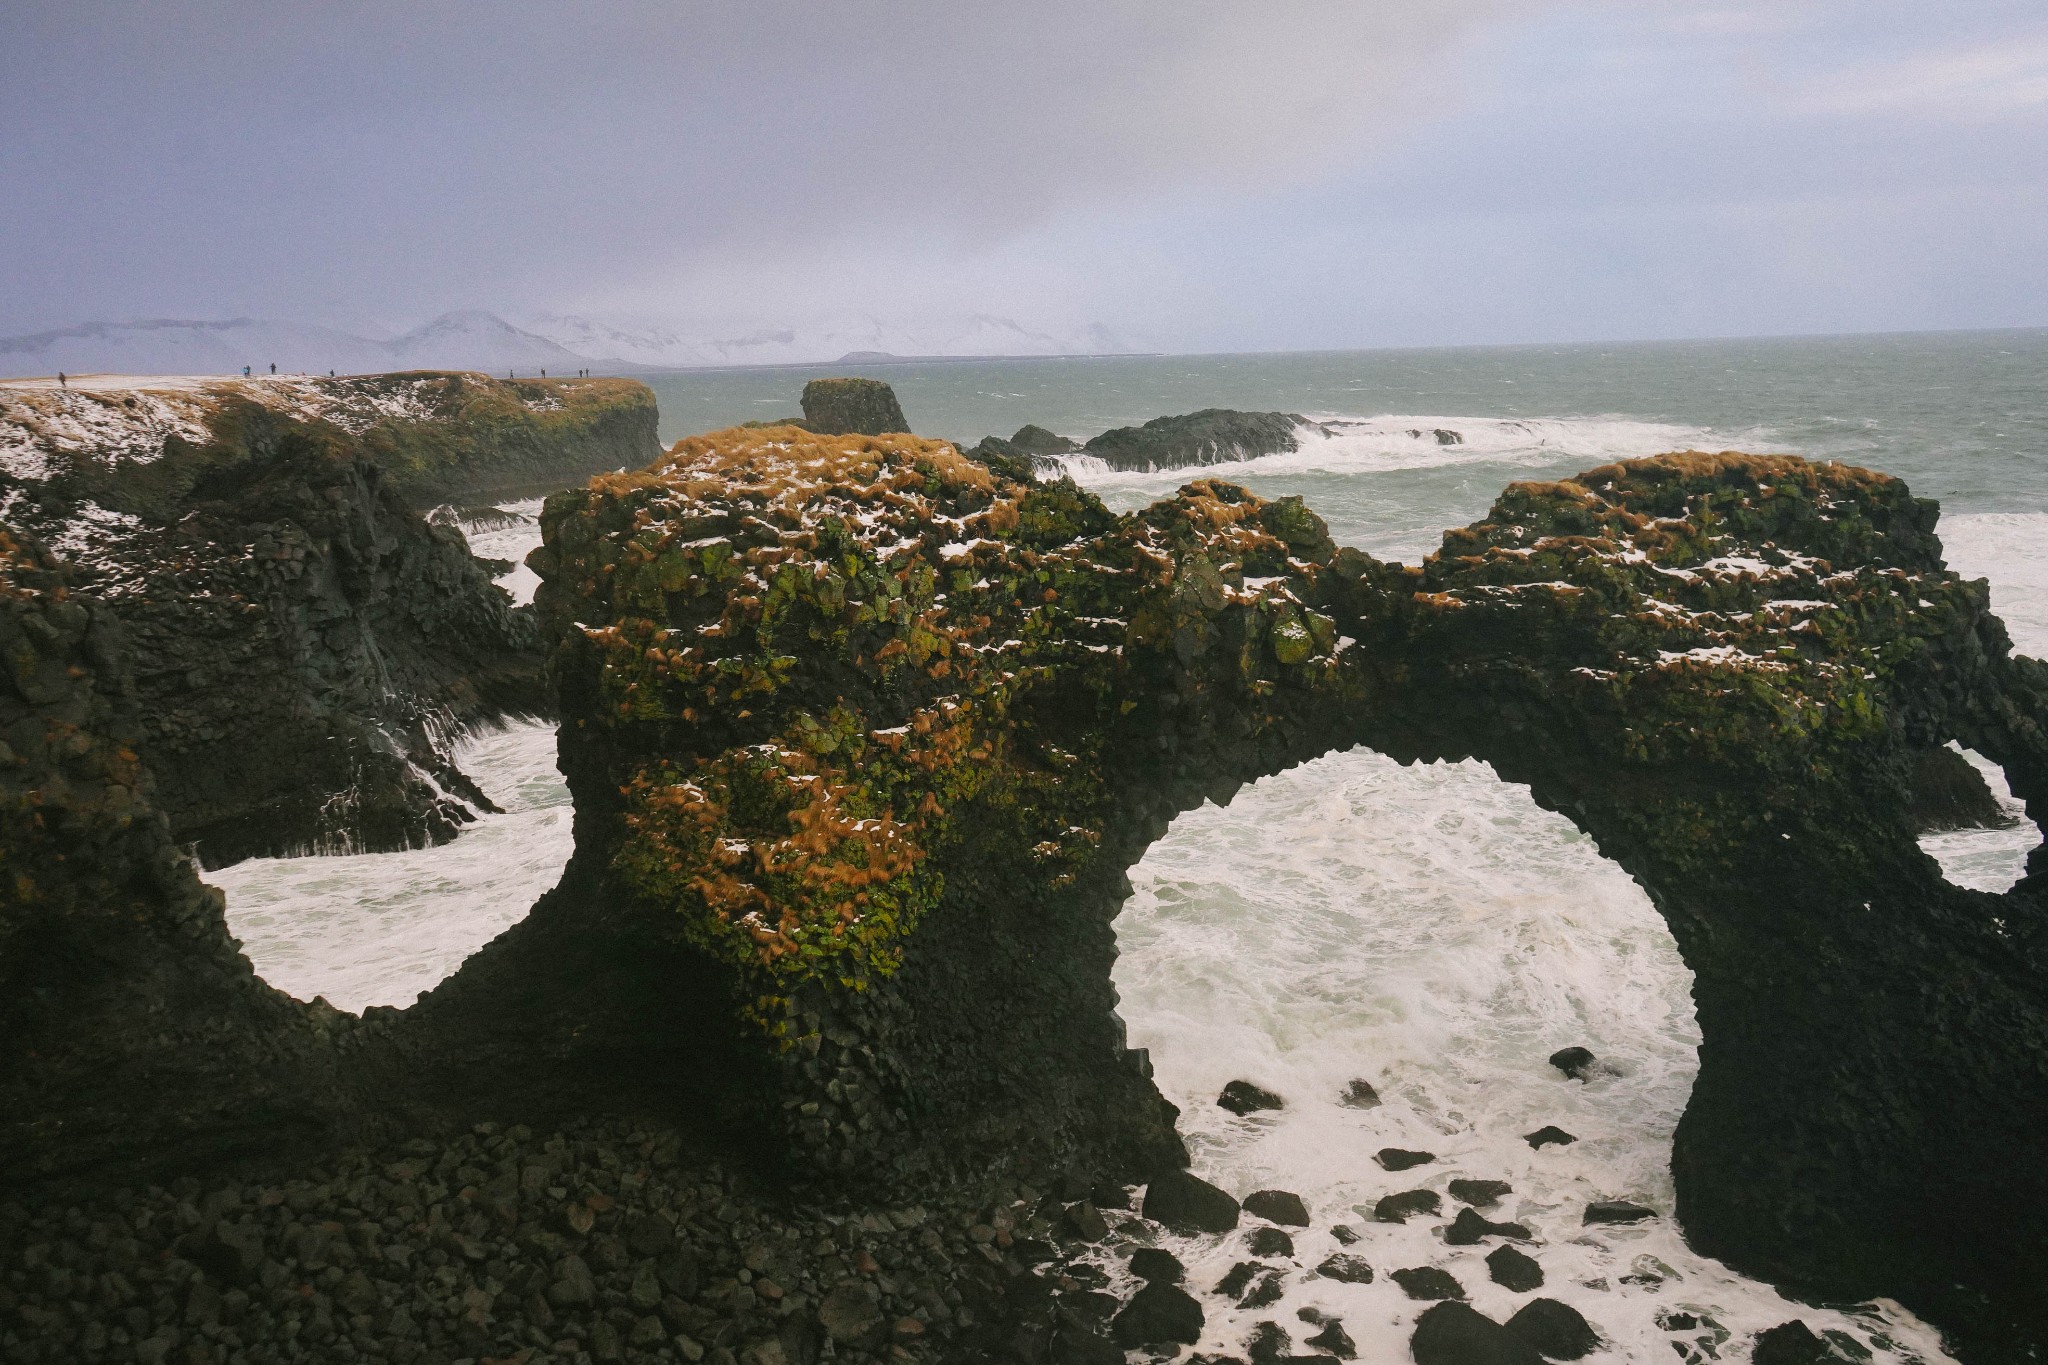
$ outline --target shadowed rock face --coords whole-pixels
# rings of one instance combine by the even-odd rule
[[[406,1060],[385,1102],[494,1112],[565,1105],[688,1112],[796,1180],[915,1187],[1018,1160],[1089,1175],[1143,1176],[1185,1163],[1167,1106],[1124,1046],[1109,975],[1126,870],[1179,812],[1314,755],[1363,743],[1403,760],[1479,757],[1578,824],[1648,889],[1695,974],[1702,1070],[1675,1146],[1680,1218],[1700,1248],[1810,1294],[1894,1296],[1990,1348],[2045,1336],[2036,1289],[2048,1267],[2048,1014],[2043,1001],[2042,864],[2006,897],[1957,890],[1916,847],[1909,798],[1919,754],[1954,739],[1998,761],[2038,821],[2048,797],[2048,668],[2012,656],[1983,589],[1942,569],[1932,506],[1879,474],[1785,458],[1687,454],[1609,466],[1561,483],[1517,485],[1419,569],[1337,549],[1302,504],[1203,480],[1143,512],[1116,518],[1071,483],[1032,485],[911,436],[822,436],[787,426],[693,437],[654,467],[550,498],[535,566],[563,716],[562,763],[577,801],[577,853],[560,888],[400,1022],[343,1058],[344,1079]]]

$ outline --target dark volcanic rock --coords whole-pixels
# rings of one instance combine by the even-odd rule
[[[1204,1314],[1199,1302],[1178,1287],[1154,1281],[1138,1291],[1112,1322],[1112,1333],[1117,1341],[1127,1348],[1166,1343],[1192,1344],[1199,1340],[1204,1322]]]
[[[1082,444],[1033,424],[1027,424],[1019,429],[1009,439],[1011,445],[1028,455],[1045,456],[1076,453],[1083,449]]]
[[[1237,1305],[1241,1309],[1248,1310],[1267,1306],[1279,1301],[1285,1291],[1286,1276],[1282,1271],[1275,1269],[1266,1269],[1240,1298]]]
[[[1656,1217],[1656,1210],[1622,1199],[1589,1203],[1585,1208],[1583,1218],[1584,1224],[1621,1224],[1632,1223]]]
[[[1525,1135],[1525,1139],[1534,1150],[1550,1144],[1568,1145],[1577,1141],[1575,1136],[1554,1125],[1547,1125],[1529,1134]]]
[[[1410,1350],[1416,1365],[1541,1365],[1542,1357],[1507,1329],[1463,1303],[1440,1303],[1422,1313],[1410,1341]]]
[[[1374,1220],[1381,1222],[1402,1223],[1415,1214],[1437,1215],[1441,1209],[1441,1196],[1433,1190],[1417,1189],[1384,1196],[1375,1203]]]
[[[1542,1286],[1545,1277],[1540,1264],[1529,1256],[1513,1247],[1502,1245],[1487,1255],[1486,1260],[1491,1278],[1497,1283],[1516,1292],[1526,1292]]]
[[[1184,1276],[1184,1266],[1176,1256],[1161,1248],[1141,1247],[1133,1252],[1129,1262],[1131,1273],[1138,1278],[1149,1282],[1180,1283]]]
[[[1271,1222],[1288,1226],[1307,1227],[1310,1221],[1305,1205],[1299,1195],[1284,1190],[1262,1190],[1246,1195],[1241,1204],[1244,1212]]]
[[[1384,1169],[1393,1172],[1403,1171],[1420,1165],[1434,1162],[1436,1158],[1433,1153],[1392,1148],[1383,1148],[1376,1154],[1375,1159]]]
[[[807,429],[820,434],[878,434],[909,431],[909,426],[891,386],[881,381],[862,378],[820,378],[806,383],[801,400]]]
[[[1246,1247],[1255,1257],[1292,1257],[1295,1249],[1292,1237],[1278,1227],[1260,1226],[1252,1228],[1246,1239]]]
[[[1218,463],[1295,450],[1299,444],[1297,430],[1306,420],[1298,415],[1275,412],[1256,413],[1207,408],[1194,413],[1152,419],[1141,426],[1115,428],[1090,439],[1083,448],[1115,469],[1138,471]]]
[[[1348,1360],[1357,1358],[1357,1346],[1339,1320],[1330,1317],[1320,1324],[1321,1330],[1305,1339],[1305,1345],[1338,1358]]]
[[[1254,1278],[1264,1267],[1254,1260],[1235,1263],[1218,1282],[1212,1292],[1233,1299],[1240,1297]]]
[[[1578,1360],[1600,1346],[1600,1336],[1577,1310],[1555,1299],[1538,1298],[1529,1301],[1506,1322],[1505,1327],[1545,1358],[1556,1360]]]
[[[1276,1322],[1262,1321],[1255,1325],[1245,1340],[1246,1356],[1252,1365],[1277,1365],[1290,1359],[1292,1350],[1292,1340],[1290,1334]]]
[[[1156,1176],[1148,1186],[1143,1205],[1143,1216],[1174,1231],[1185,1233],[1205,1232],[1216,1233],[1228,1232],[1238,1226],[1239,1202],[1219,1188],[1185,1171],[1169,1171]]]
[[[1447,1188],[1453,1198],[1478,1208],[1488,1208],[1498,1204],[1501,1199],[1512,1192],[1512,1186],[1507,1182],[1494,1180],[1464,1179],[1451,1179]]]
[[[1524,1241],[1533,1239],[1531,1231],[1522,1224],[1509,1222],[1497,1223],[1489,1221],[1472,1209],[1466,1208],[1460,1210],[1453,1222],[1445,1231],[1444,1240],[1448,1245],[1476,1245],[1489,1235]]]
[[[1584,1047],[1575,1046],[1559,1050],[1551,1055],[1548,1061],[1568,1078],[1583,1081],[1587,1080],[1589,1072],[1596,1059],[1593,1053]]]
[[[1377,1107],[1381,1102],[1378,1092],[1368,1081],[1354,1078],[1348,1085],[1344,1094],[1339,1101],[1345,1107],[1363,1109]]]
[[[1349,1253],[1335,1253],[1316,1266],[1318,1275],[1346,1283],[1370,1283],[1374,1275],[1373,1269],[1362,1257]]]
[[[1242,1116],[1261,1111],[1279,1110],[1285,1106],[1281,1096],[1242,1079],[1228,1082],[1218,1096],[1217,1105],[1232,1113]]]
[[[1912,775],[1909,817],[1920,832],[2009,827],[2014,818],[2003,808],[1982,774],[1961,754],[1945,746],[1924,749],[1917,755]]]
[[[1835,1358],[1825,1342],[1815,1335],[1802,1320],[1792,1320],[1757,1334],[1751,1358],[1755,1365],[1820,1365]]]
[[[1463,1299],[1466,1295],[1455,1278],[1446,1271],[1436,1267],[1416,1267],[1391,1271],[1390,1276],[1411,1299],[1428,1300]]]

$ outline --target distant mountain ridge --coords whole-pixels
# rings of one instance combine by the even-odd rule
[[[442,315],[400,336],[383,341],[324,326],[266,319],[93,322],[0,340],[0,377],[96,372],[191,375],[265,373],[272,364],[283,373],[362,373],[426,369],[570,373],[583,367],[613,371],[830,362],[856,352],[914,356],[1048,355],[1128,352],[1138,349],[1096,323],[1064,337],[1033,330],[1009,319],[982,315],[907,328],[864,318],[706,338],[661,325],[621,325],[584,317],[549,315],[519,327],[486,310],[462,310]]]

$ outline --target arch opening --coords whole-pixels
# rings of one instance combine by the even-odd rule
[[[2025,804],[2014,792],[2001,764],[1952,740],[1943,752],[1961,757],[1970,774],[1957,784],[1968,788],[1964,801],[1939,802],[1941,808],[1923,811],[1919,847],[1940,864],[1945,879],[1967,889],[2001,894],[2010,890],[2025,876],[2029,855],[2042,844],[2042,831],[2028,818]]]
[[[1209,1291],[1251,1254],[1246,1222],[1229,1237],[1174,1239],[1209,1312],[1204,1348],[1238,1352],[1261,1320],[1304,1335],[1299,1309],[1339,1317],[1365,1356],[1402,1356],[1419,1310],[1389,1273],[1427,1265],[1448,1271],[1480,1312],[1504,1321],[1529,1298],[1494,1282],[1486,1258],[1502,1239],[1455,1247],[1443,1235],[1463,1205],[1448,1190],[1452,1179],[1505,1181],[1513,1189],[1481,1216],[1528,1226],[1547,1295],[1574,1305],[1625,1357],[1702,1359],[1794,1316],[1847,1336],[1882,1359],[1944,1359],[1936,1332],[1896,1308],[1811,1309],[1688,1248],[1674,1218],[1670,1144],[1698,1068],[1691,972],[1646,892],[1574,825],[1477,760],[1408,765],[1363,748],[1325,756],[1245,787],[1226,810],[1209,803],[1180,817],[1131,873],[1135,890],[1119,917],[1116,983],[1132,1045],[1149,1049],[1157,1085],[1176,1106],[1196,1173],[1237,1195],[1277,1187],[1303,1196],[1312,1224],[1293,1233],[1294,1256],[1264,1262],[1285,1272],[1280,1300],[1241,1307]],[[1284,1108],[1240,1116],[1217,1105],[1220,1090],[1239,1079],[1280,1095]],[[1586,1204],[1617,1198],[1649,1206],[1661,1216],[1633,1226],[1585,1226]],[[1379,1198],[1414,1189],[1436,1193],[1440,1211],[1393,1223],[1375,1218]],[[1341,1252],[1362,1256],[1377,1272],[1366,1285],[1300,1273]],[[1584,1081],[1570,1080],[1546,1058],[1577,1045],[1596,1057]],[[1381,1148],[1431,1153],[1433,1160],[1395,1173],[1375,1160]],[[1578,1140],[1534,1148],[1526,1137],[1549,1125]],[[1371,1085],[1378,1102],[1361,1107],[1351,1095],[1354,1079]]]

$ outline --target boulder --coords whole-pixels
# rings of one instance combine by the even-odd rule
[[[1129,1262],[1129,1269],[1134,1276],[1144,1281],[1177,1284],[1184,1278],[1184,1267],[1181,1261],[1169,1251],[1154,1247],[1141,1247],[1133,1252]]]
[[[1523,1137],[1533,1149],[1539,1149],[1546,1145],[1568,1145],[1578,1141],[1575,1136],[1554,1125],[1547,1125]]]
[[[1458,1281],[1446,1271],[1437,1267],[1415,1267],[1391,1271],[1390,1276],[1410,1298],[1425,1301],[1433,1300],[1464,1299],[1466,1295]]]
[[[1292,1237],[1280,1228],[1269,1226],[1260,1226],[1252,1228],[1247,1238],[1247,1248],[1253,1255],[1261,1257],[1292,1257],[1295,1249]]]
[[[1445,1302],[1426,1310],[1419,1318],[1409,1346],[1416,1365],[1542,1365],[1542,1357],[1506,1328],[1462,1303]]]
[[[879,380],[847,377],[814,379],[805,385],[801,401],[807,429],[823,435],[854,434],[874,435],[908,432],[910,428],[891,386]]]
[[[1372,1267],[1360,1256],[1350,1253],[1335,1253],[1324,1260],[1315,1268],[1318,1275],[1345,1283],[1363,1284],[1372,1282],[1374,1274]]]
[[[1361,1234],[1349,1225],[1340,1223],[1332,1226],[1330,1230],[1332,1236],[1339,1244],[1347,1246],[1354,1245],[1361,1240]]]
[[[1292,1339],[1289,1333],[1276,1322],[1262,1321],[1254,1325],[1245,1342],[1246,1354],[1252,1365],[1282,1365],[1291,1358]]]
[[[1341,1321],[1333,1318],[1325,1318],[1321,1324],[1321,1331],[1305,1339],[1305,1345],[1340,1359],[1354,1359],[1357,1355],[1356,1344],[1343,1327]]]
[[[1269,1268],[1262,1273],[1239,1300],[1237,1306],[1241,1309],[1253,1309],[1267,1306],[1278,1301],[1284,1294],[1286,1278],[1284,1272]]]
[[[1247,1195],[1242,1202],[1243,1211],[1270,1222],[1289,1226],[1306,1227],[1310,1221],[1304,1202],[1297,1194],[1282,1190],[1260,1190]]]
[[[1441,1208],[1441,1198],[1434,1190],[1416,1189],[1383,1196],[1374,1206],[1374,1219],[1379,1222],[1402,1223],[1410,1216],[1418,1214],[1437,1215]]]
[[[1541,1287],[1544,1282],[1544,1274],[1539,1263],[1529,1256],[1510,1246],[1500,1246],[1486,1257],[1490,1275],[1494,1282],[1515,1292],[1526,1292]]]
[[[1144,1217],[1180,1233],[1225,1233],[1237,1227],[1240,1207],[1237,1200],[1219,1188],[1183,1170],[1175,1170],[1158,1175],[1147,1187],[1142,1210]]]
[[[840,1285],[825,1295],[819,1304],[818,1313],[820,1324],[832,1341],[843,1344],[861,1340],[879,1329],[883,1320],[882,1312],[857,1282],[847,1282]]]
[[[1222,409],[1206,409],[1193,413],[1152,419],[1141,426],[1113,428],[1087,441],[1084,452],[1102,459],[1114,469],[1140,471],[1219,463],[1298,449],[1297,429],[1306,423],[1300,415],[1276,412],[1244,412]]]
[[[1252,1280],[1264,1267],[1255,1261],[1243,1261],[1235,1264],[1218,1282],[1212,1292],[1219,1295],[1233,1299],[1240,1297]]]
[[[1611,1200],[1592,1202],[1584,1209],[1583,1224],[1625,1224],[1638,1222],[1658,1216],[1656,1211],[1645,1206],[1624,1200]]]
[[[1367,1109],[1376,1107],[1382,1102],[1375,1087],[1364,1079],[1356,1078],[1349,1083],[1339,1102],[1342,1106],[1357,1109]]]
[[[1009,444],[1029,455],[1046,456],[1077,453],[1084,448],[1080,443],[1054,433],[1043,427],[1033,424],[1027,424],[1018,429],[1009,440]]]
[[[1231,1113],[1242,1116],[1261,1111],[1279,1110],[1285,1106],[1281,1097],[1248,1081],[1240,1079],[1229,1082],[1218,1096],[1217,1104]]]
[[[1385,1170],[1397,1172],[1433,1162],[1437,1159],[1434,1154],[1421,1151],[1392,1148],[1382,1148],[1376,1155],[1375,1159]]]
[[[1555,1052],[1549,1058],[1549,1063],[1560,1071],[1568,1078],[1585,1082],[1588,1078],[1588,1073],[1596,1059],[1592,1051],[1580,1046],[1573,1046]]]
[[[1172,1284],[1153,1282],[1138,1291],[1113,1320],[1110,1330],[1116,1341],[1127,1349],[1175,1343],[1191,1345],[1200,1339],[1205,1319],[1204,1312],[1197,1300]]]
[[[1576,1309],[1555,1299],[1539,1298],[1529,1301],[1508,1320],[1505,1328],[1547,1359],[1570,1361],[1580,1359],[1598,1347],[1602,1338]]]
[[[1495,1223],[1486,1219],[1471,1208],[1461,1209],[1443,1237],[1448,1245],[1476,1245],[1489,1235],[1524,1241],[1532,1240],[1533,1234],[1525,1225],[1511,1222]]]
[[[1802,1320],[1792,1320],[1757,1334],[1751,1358],[1755,1365],[1818,1365],[1836,1358],[1825,1342],[1813,1333]]]
[[[1490,1208],[1513,1191],[1510,1183],[1494,1180],[1454,1179],[1449,1182],[1448,1191],[1454,1199],[1477,1208]]]

